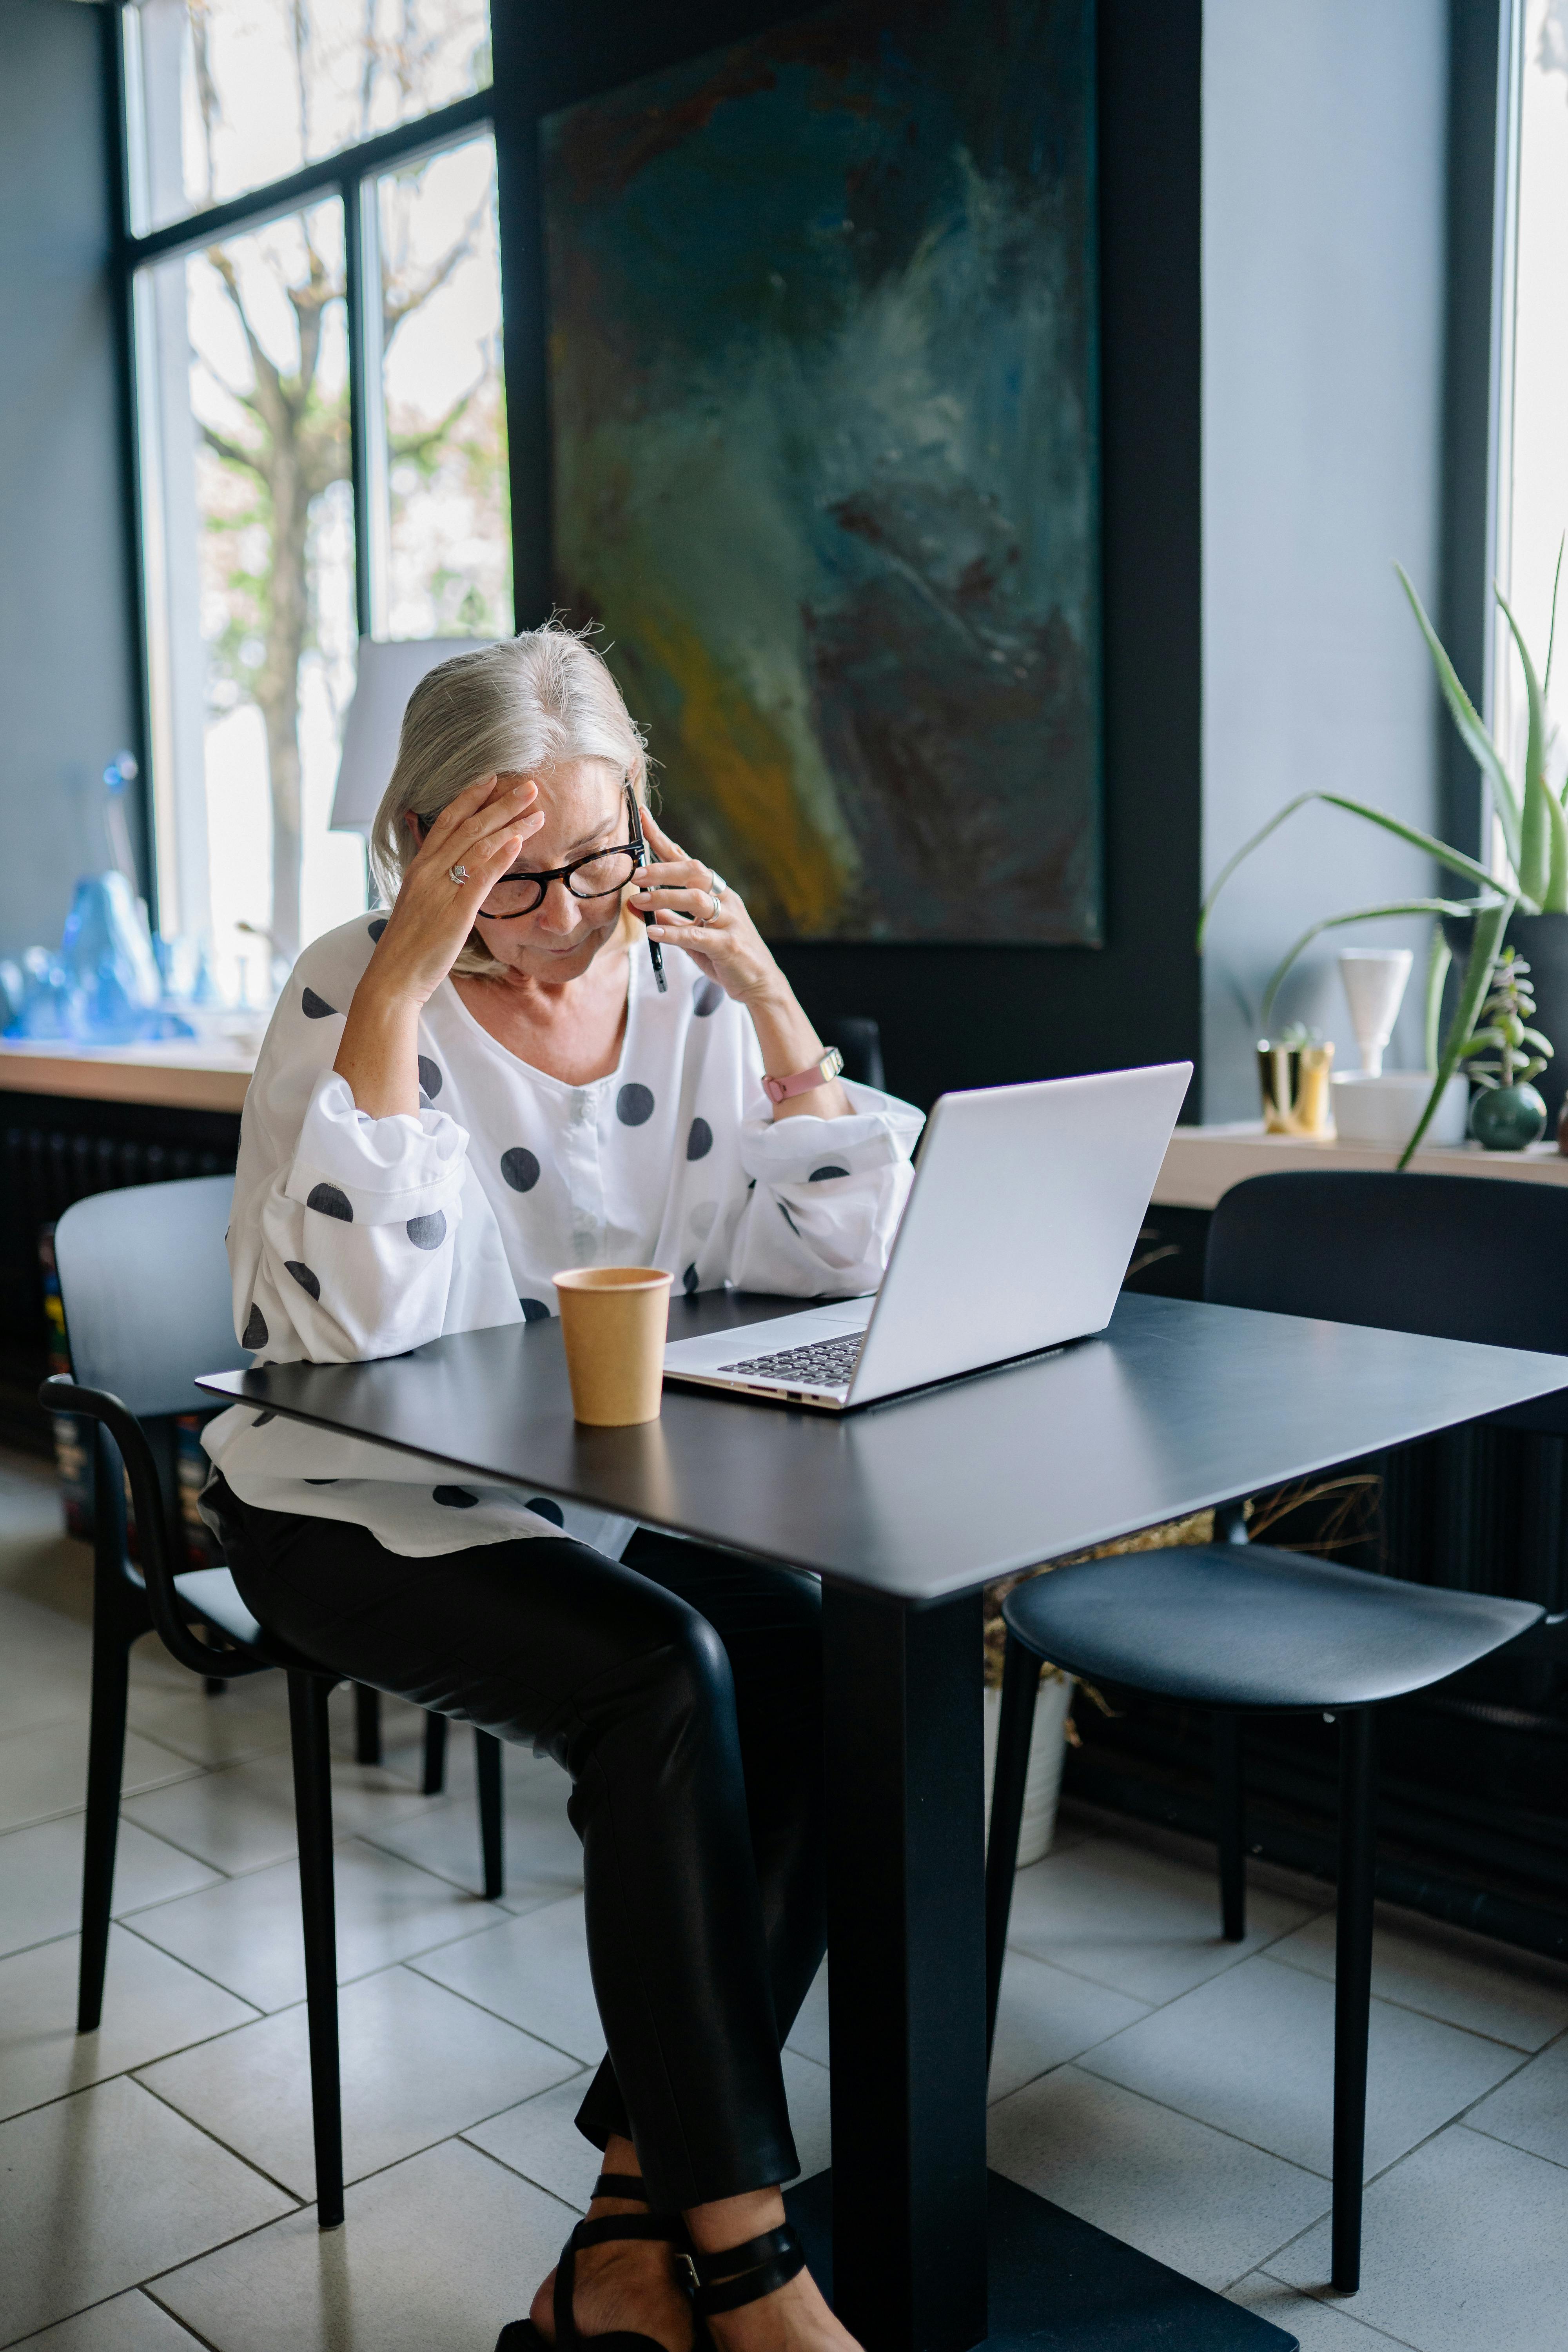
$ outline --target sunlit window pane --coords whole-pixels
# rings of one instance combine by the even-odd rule
[[[1499,568],[1539,670],[1545,664],[1554,572],[1561,537],[1568,524],[1568,436],[1563,429],[1563,393],[1568,381],[1568,243],[1562,226],[1568,215],[1568,0],[1527,0],[1522,51],[1510,419],[1505,413],[1505,462]],[[1527,720],[1522,678],[1500,625],[1495,641],[1495,717],[1517,774],[1522,772]],[[1552,668],[1552,701],[1558,719],[1568,719],[1568,673],[1559,645]],[[1548,756],[1554,781],[1561,784],[1568,761],[1568,743],[1560,732]]]
[[[487,0],[143,0],[127,12],[132,129],[134,226],[139,233],[280,179],[301,166],[487,87],[491,77]]]
[[[381,341],[384,400],[375,467],[376,530],[385,537],[374,551],[375,635],[395,637],[510,635],[513,619],[493,139],[487,135],[379,180],[374,205],[382,294]]]
[[[335,200],[144,272],[137,293],[160,919],[164,931],[211,937],[221,979],[257,1003],[268,999],[268,949],[290,961],[300,944],[365,904],[361,845],[326,830],[343,716],[353,686],[356,639],[342,210]]]

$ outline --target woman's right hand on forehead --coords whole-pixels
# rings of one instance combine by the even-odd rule
[[[490,774],[464,788],[430,823],[418,849],[405,869],[398,894],[365,975],[375,985],[423,1004],[446,977],[468,938],[477,911],[521,847],[544,824],[536,780]],[[467,879],[459,884],[451,879],[454,866],[465,868]]]

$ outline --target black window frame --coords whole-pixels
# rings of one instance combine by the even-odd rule
[[[548,558],[540,538],[537,445],[541,429],[536,331],[523,335],[513,321],[530,315],[530,265],[509,229],[531,197],[536,174],[530,137],[521,137],[496,99],[501,58],[515,37],[510,0],[490,0],[492,76],[489,85],[450,104],[332,153],[252,191],[141,234],[133,230],[125,43],[135,0],[114,0],[103,12],[111,211],[110,265],[121,399],[120,439],[125,504],[127,576],[133,632],[134,751],[140,765],[134,811],[140,868],[153,927],[158,928],[157,865],[151,772],[151,679],[135,315],[137,278],[149,265],[198,252],[216,237],[261,226],[334,196],[342,209],[349,351],[350,473],[354,523],[356,633],[372,635],[371,538],[363,524],[373,495],[370,399],[365,344],[363,203],[373,202],[379,176],[488,130],[495,144],[515,621],[534,604]],[[521,578],[517,558],[521,520],[537,551]]]

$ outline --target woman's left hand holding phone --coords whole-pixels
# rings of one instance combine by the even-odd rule
[[[405,869],[397,898],[349,1009],[334,1069],[347,1081],[358,1109],[374,1118],[418,1113],[417,1028],[423,1006],[451,969],[468,937],[476,911],[526,842],[544,823],[536,781],[489,775],[467,787],[432,821],[417,853]],[[468,879],[454,883],[452,868],[464,867]]]

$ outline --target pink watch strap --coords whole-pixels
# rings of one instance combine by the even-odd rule
[[[833,1046],[826,1051],[820,1061],[785,1077],[764,1076],[762,1084],[771,1101],[775,1104],[833,1081],[843,1068],[843,1057],[838,1049]]]

